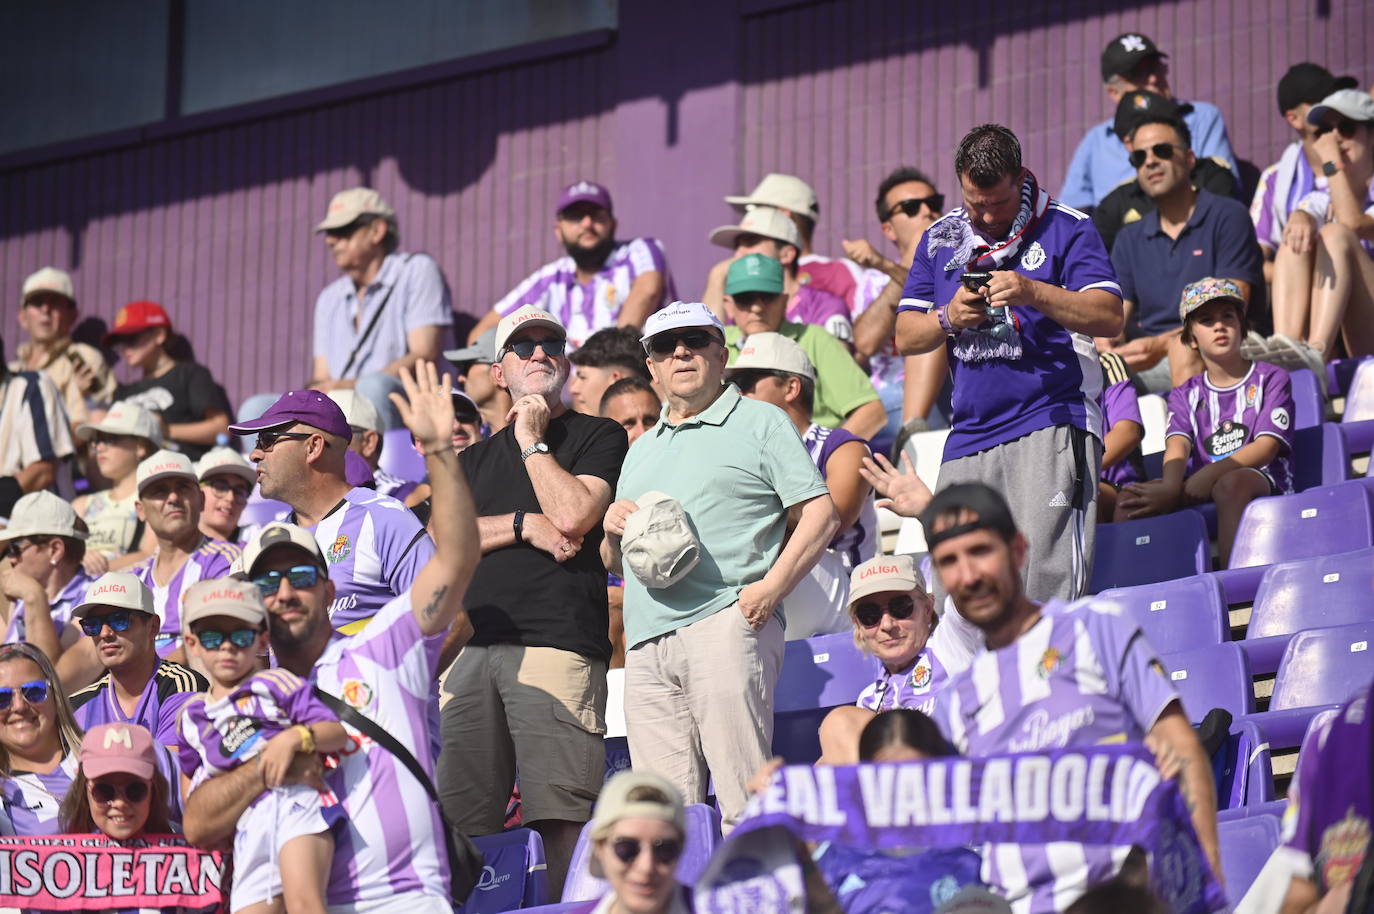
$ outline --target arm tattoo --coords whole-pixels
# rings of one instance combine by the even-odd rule
[[[451,585],[446,584],[437,588],[434,592],[431,601],[422,610],[423,617],[427,620],[432,620],[440,613],[440,606],[444,601]]]

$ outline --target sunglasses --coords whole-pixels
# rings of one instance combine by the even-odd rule
[[[21,684],[19,691],[27,704],[34,705],[40,704],[47,700],[50,687],[48,682],[44,680],[36,680]],[[16,689],[9,687],[0,687],[0,711],[7,710],[12,706]]]
[[[88,616],[80,619],[80,627],[85,634],[92,637],[98,636],[106,624],[115,632],[124,632],[131,626],[132,614],[131,610],[123,609],[99,616]]]
[[[1338,131],[1343,138],[1349,139],[1354,137],[1358,124],[1347,119],[1342,119],[1334,125],[1325,124],[1319,127],[1314,131],[1314,136],[1319,137],[1334,130]]]
[[[889,220],[899,211],[910,217],[915,217],[919,215],[923,206],[929,207],[932,214],[940,214],[943,210],[944,198],[943,194],[936,193],[924,198],[914,198],[901,201],[894,205],[887,215]]]
[[[142,781],[131,781],[122,786],[102,781],[92,781],[90,785],[91,796],[97,802],[103,805],[111,804],[116,798],[122,798],[132,804],[139,804],[148,798],[150,791],[148,784]]]
[[[337,228],[327,229],[323,232],[327,238],[342,239],[349,238],[362,228],[369,226],[372,222],[373,218],[369,216],[363,216],[346,225]]]
[[[31,546],[40,545],[39,543],[27,540],[19,540],[10,544],[3,552],[3,558],[7,558],[14,562],[18,562],[23,552]]]
[[[765,378],[777,378],[785,381],[788,375],[782,372],[766,371],[740,371],[732,374],[730,380],[742,393],[747,394],[753,393],[758,383]]]
[[[866,629],[875,627],[880,623],[885,613],[895,620],[904,620],[910,617],[914,611],[915,603],[910,595],[901,595],[891,599],[885,606],[875,602],[867,602],[858,604],[854,610],[854,616],[859,625]]]
[[[202,483],[220,496],[232,494],[233,497],[246,500],[251,492],[251,486],[241,482],[233,483],[221,478],[213,478]]]
[[[638,839],[626,837],[614,839],[611,846],[615,857],[625,864],[633,863],[639,857],[647,843],[655,863],[661,865],[670,865],[677,861],[681,854],[682,848],[680,842],[672,839],[661,839],[650,842],[642,842]]]
[[[295,590],[305,589],[315,586],[319,578],[319,568],[313,565],[298,565],[284,571],[269,571],[252,578],[252,582],[259,590],[264,598],[278,593],[281,579],[285,578]],[[207,649],[215,649],[207,645]]]
[[[254,644],[259,633],[256,629],[242,628],[227,632],[216,630],[206,630],[194,633],[201,646],[208,651],[217,651],[227,641],[235,647],[242,649],[248,648]]]
[[[566,339],[546,339],[542,340],[521,340],[507,345],[502,353],[512,352],[524,361],[531,358],[536,348],[541,348],[548,357],[553,358],[561,356],[566,352]]]
[[[690,349],[695,350],[704,349],[719,340],[715,335],[703,329],[692,329],[681,332],[665,332],[654,335],[645,345],[647,351],[660,355],[665,355],[674,353],[680,343]]]
[[[1172,159],[1176,150],[1186,152],[1186,148],[1167,143],[1157,143],[1148,147],[1148,152],[1152,152],[1157,159],[1166,161]],[[1133,168],[1139,169],[1145,162],[1147,158],[1147,149],[1133,149],[1128,158]]]
[[[265,431],[259,433],[256,439],[256,448],[265,452],[271,450],[280,440],[303,440],[311,437],[313,433],[282,431]]]

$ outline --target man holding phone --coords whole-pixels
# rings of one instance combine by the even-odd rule
[[[1019,140],[1000,125],[982,125],[969,132],[958,146],[955,163],[964,204],[933,224],[917,249],[898,310],[896,331],[899,350],[907,356],[927,352],[947,341],[953,384],[953,420],[938,484],[941,489],[960,482],[983,482],[1003,492],[1031,544],[1024,572],[1027,593],[1036,600],[1082,596],[1089,582],[1095,534],[1096,481],[1101,461],[1102,416],[1096,400],[1102,382],[1092,337],[1119,334],[1123,320],[1121,292],[1100,236],[1086,215],[1054,201],[1022,164]]]

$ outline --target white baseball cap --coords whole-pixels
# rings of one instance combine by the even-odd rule
[[[138,464],[136,474],[137,490],[141,494],[145,487],[155,481],[169,477],[182,477],[198,484],[199,478],[190,458],[184,454],[163,449],[158,451]]]
[[[645,587],[657,589],[669,587],[681,580],[701,561],[701,548],[685,510],[679,501],[662,492],[648,491],[635,500],[639,508],[626,518],[621,548],[623,563]]]
[[[197,477],[201,482],[211,475],[224,474],[239,476],[251,486],[257,483],[257,473],[255,467],[245,459],[241,453],[229,447],[215,447],[206,452],[195,466]]]
[[[154,446],[160,448],[163,443],[160,421],[154,414],[141,406],[129,401],[119,401],[113,404],[98,423],[84,423],[77,428],[75,434],[79,441],[88,441],[98,433],[140,437],[152,442]]]
[[[8,526],[0,532],[0,543],[19,538],[35,536],[59,536],[85,540],[89,534],[78,527],[78,517],[69,503],[52,492],[41,490],[24,495],[16,501],[11,511]]]
[[[224,616],[236,619],[258,628],[266,627],[267,621],[267,610],[257,586],[250,583],[229,578],[200,581],[188,588],[183,598],[181,616],[183,628],[188,631],[194,621],[213,616]]]
[[[313,534],[298,525],[276,521],[265,525],[245,544],[242,555],[242,571],[251,576],[254,570],[254,566],[264,553],[270,549],[282,545],[293,546],[307,553],[312,561],[327,573],[327,566],[322,552]]]
[[[339,405],[349,426],[355,429],[370,430],[380,433],[386,431],[380,415],[372,402],[355,390],[344,389],[330,391],[327,395]]]
[[[75,301],[73,285],[71,277],[67,272],[50,266],[45,266],[26,277],[22,287],[21,301],[26,301],[31,295],[42,292],[48,292],[58,294],[66,298],[75,306]]]
[[[724,328],[719,319],[704,303],[676,301],[650,315],[644,326],[644,331],[640,339],[641,343],[647,344],[655,334],[671,330],[688,327],[708,327],[713,328],[724,337]]]
[[[764,177],[748,196],[726,196],[725,201],[736,207],[769,206],[806,216],[814,220],[819,220],[819,206],[814,189],[806,182],[796,176],[778,173],[770,173]]]
[[[316,227],[316,233],[349,225],[364,215],[370,215],[382,218],[394,224],[396,220],[395,210],[373,188],[357,187],[338,192],[332,198],[325,217]]]
[[[814,367],[806,353],[797,343],[777,332],[761,332],[751,334],[740,341],[739,355],[727,370],[727,376],[733,372],[747,370],[765,370],[782,371],[801,376],[814,381],[816,377]]]
[[[127,572],[108,572],[93,582],[87,590],[84,601],[73,609],[72,616],[79,618],[88,614],[90,610],[98,608],[125,609],[157,617],[152,591],[136,576]]]
[[[1307,116],[1308,123],[1319,126],[1329,111],[1334,111],[1352,121],[1365,123],[1374,122],[1374,98],[1368,93],[1358,89],[1339,89],[1329,95],[1316,105],[1309,109]]]
[[[801,244],[800,234],[791,218],[780,210],[770,205],[753,207],[743,214],[738,224],[718,227],[711,232],[709,238],[710,243],[733,249],[740,236],[749,234],[758,235],[800,248]]]
[[[524,305],[502,318],[497,326],[494,342],[495,358],[500,359],[508,341],[517,331],[527,327],[542,326],[555,330],[566,339],[566,329],[560,320],[549,312],[530,305]]]

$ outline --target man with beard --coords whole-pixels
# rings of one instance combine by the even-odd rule
[[[503,829],[507,803],[518,767],[524,823],[543,835],[552,894],[559,894],[581,827],[588,820],[604,775],[606,673],[609,656],[606,568],[599,554],[601,524],[627,450],[626,432],[613,421],[568,410],[559,397],[570,370],[565,327],[553,314],[527,305],[499,320],[491,378],[513,397],[510,425],[458,456],[476,503],[482,556],[464,601],[474,632],[448,674],[444,689],[452,696],[442,710],[443,751],[437,768],[440,797],[450,821],[470,835],[492,834]]]
[[[574,350],[596,331],[608,327],[641,327],[648,316],[675,297],[662,245],[655,238],[636,238],[625,242],[617,241],[610,194],[603,186],[583,180],[564,188],[555,209],[554,235],[568,254],[542,267],[520,283],[477,323],[468,336],[473,343],[481,334],[518,309],[527,305],[556,315],[566,329],[568,345]]]

